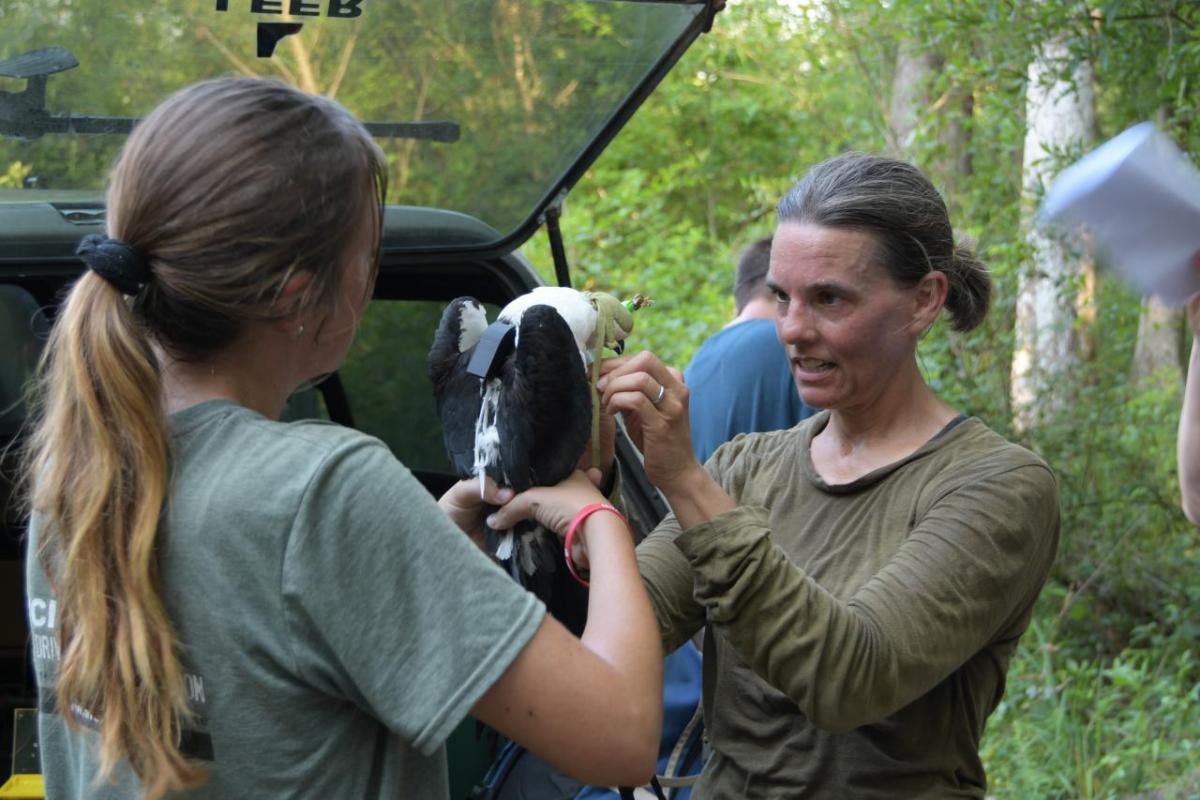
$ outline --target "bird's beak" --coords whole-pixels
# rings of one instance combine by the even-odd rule
[[[618,355],[622,355],[625,347],[624,340],[618,340],[614,348],[614,352]]]

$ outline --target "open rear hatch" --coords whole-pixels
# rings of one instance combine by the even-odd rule
[[[0,263],[71,260],[82,230],[102,222],[102,193],[107,172],[123,141],[137,121],[173,90],[221,73],[271,76],[338,99],[368,124],[390,157],[386,251],[437,263],[507,253],[520,246],[555,208],[692,42],[708,28],[724,0],[292,0],[202,0],[47,3],[43,0],[6,0],[0,18]]]

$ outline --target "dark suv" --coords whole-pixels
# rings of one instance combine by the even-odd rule
[[[168,93],[198,79],[232,73],[272,76],[336,98],[367,123],[389,156],[389,191],[381,271],[356,344],[342,372],[288,402],[287,416],[327,418],[381,437],[436,496],[453,481],[424,364],[441,309],[454,297],[470,293],[494,310],[542,281],[518,248],[543,225],[550,236],[555,279],[570,284],[558,224],[564,196],[690,44],[709,27],[721,0],[177,0],[6,0],[0,8],[0,410],[0,448],[8,448],[0,475],[0,608],[0,783],[9,776],[13,710],[37,705],[28,659],[22,580],[22,519],[8,499],[14,478],[12,449],[23,437],[23,391],[64,289],[83,268],[73,251],[81,238],[104,227],[103,189],[107,171],[129,130]],[[618,449],[630,519],[641,534],[663,517],[665,505],[645,480],[635,448],[619,436]],[[479,771],[481,755],[466,728],[451,741],[453,796],[462,796]],[[572,589],[551,602],[551,610],[579,630],[584,605]]]

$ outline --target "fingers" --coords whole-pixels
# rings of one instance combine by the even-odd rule
[[[600,373],[602,384],[622,376],[640,372],[644,372],[657,379],[660,384],[668,384],[668,390],[671,384],[677,382],[681,373],[668,367],[653,353],[649,351],[642,351],[634,355],[607,359],[601,363]]]
[[[517,495],[487,518],[488,525],[497,530],[507,530],[521,520],[531,519],[563,536],[572,518],[585,505],[596,502],[604,502],[604,498],[593,484],[591,480],[581,472],[577,471],[556,486],[532,488]]]
[[[652,384],[628,386],[615,384],[603,395],[603,401],[607,410],[624,414],[627,426],[631,423],[630,414],[636,415],[637,424],[644,428],[656,418],[669,418],[675,415],[679,410],[678,393],[669,391],[663,384]],[[657,389],[647,388],[651,385]]]
[[[681,371],[667,366],[651,352],[644,351],[637,354],[607,361],[603,364],[598,388],[601,392],[602,407],[609,413],[622,413],[628,434],[640,451],[645,454],[650,443],[646,438],[661,439],[664,435],[691,442],[687,424],[688,391]]]
[[[664,370],[664,375],[660,377],[648,372],[639,372],[611,376],[604,385],[601,398],[604,407],[607,411],[639,414],[644,422],[649,418],[644,415],[655,413],[671,419],[682,413],[686,415],[688,390],[677,370]]]
[[[599,375],[604,376],[609,373],[620,369],[634,357],[630,355],[628,356],[620,356],[603,359],[600,363]]]
[[[510,501],[489,515],[486,520],[488,526],[492,529],[498,531],[510,530],[517,522],[533,518],[533,502],[528,491],[517,495]]]
[[[484,484],[482,496],[483,501],[488,504],[497,506],[502,505],[512,500],[515,495],[515,491],[509,487],[498,487],[491,478],[486,478]],[[478,487],[478,479],[470,479],[466,481]]]
[[[643,351],[634,355],[608,359],[601,364],[601,376],[598,383],[603,407],[606,411],[639,414],[653,408],[664,414],[676,415],[682,408],[686,414],[687,389],[680,370],[667,366],[651,351]],[[640,421],[626,416],[626,424],[640,448]],[[635,396],[642,393],[647,403]],[[668,404],[668,398],[676,401]]]
[[[439,501],[442,505],[450,504],[461,509],[471,509],[485,504],[492,505],[502,505],[512,499],[515,493],[511,488],[498,486],[491,478],[487,478],[481,491],[478,478],[468,478],[459,481],[450,487]]]
[[[438,504],[451,520],[482,547],[483,524],[486,507],[501,505],[512,499],[514,492],[509,488],[498,488],[492,479],[486,480],[481,494],[479,479],[466,479],[459,481],[449,488],[438,500]]]
[[[602,368],[598,386],[606,407],[615,394],[623,392],[641,392],[653,406],[660,407],[670,394],[680,397],[685,387],[681,371],[664,365],[652,352],[644,351],[635,355],[618,359],[609,359]]]

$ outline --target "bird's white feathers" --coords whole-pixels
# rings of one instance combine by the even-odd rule
[[[484,388],[480,411],[475,429],[474,470],[479,479],[480,497],[484,498],[485,490],[486,466],[499,463],[499,436],[498,425],[501,382],[497,379],[492,379]]]
[[[459,329],[458,352],[464,352],[475,346],[488,326],[485,310],[481,303],[474,301],[461,304],[459,319]]]
[[[503,533],[499,538],[495,553],[496,558],[500,560],[507,560],[512,557],[515,540],[514,533],[510,530]]]
[[[582,292],[571,288],[542,286],[516,298],[503,308],[497,318],[518,326],[518,344],[520,332],[520,320],[526,310],[535,305],[546,305],[552,307],[566,322],[571,330],[585,364],[590,363],[589,342],[596,330],[598,311]]]

